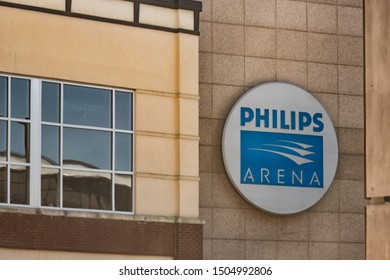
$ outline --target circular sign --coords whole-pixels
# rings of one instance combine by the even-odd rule
[[[274,82],[260,85],[246,92],[236,103],[231,110],[224,126],[222,149],[224,161],[227,172],[234,186],[245,199],[258,208],[271,213],[285,215],[304,211],[318,202],[328,189],[335,175],[338,159],[338,147],[336,135],[333,125],[327,113],[320,103],[311,94],[296,86],[285,83]]]

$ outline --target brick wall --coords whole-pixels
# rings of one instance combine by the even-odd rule
[[[363,0],[321,0],[303,1],[281,0],[203,0],[203,10],[201,14],[200,59],[200,207],[200,214],[206,221],[204,229],[204,259],[364,259],[364,171],[363,46]],[[227,176],[222,162],[221,141],[224,122],[231,107],[244,92],[253,86],[268,81],[283,81],[295,84],[309,91],[320,101],[328,112],[336,128],[339,144],[339,163],[335,180],[327,193],[318,204],[303,213],[286,217],[278,217],[264,213],[250,206],[233,188]]]
[[[202,259],[202,229],[203,225],[197,224],[149,222],[143,222],[120,220],[85,218],[79,218],[60,216],[37,215],[8,213],[0,213],[0,247],[9,248],[64,251],[137,255],[162,256],[172,257],[176,259]]]

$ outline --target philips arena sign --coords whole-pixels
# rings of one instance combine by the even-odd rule
[[[291,214],[303,211],[312,206],[321,199],[328,189],[335,175],[338,159],[338,146],[335,131],[331,121],[327,113],[320,103],[310,94],[304,90],[291,84],[274,82],[260,85],[246,92],[237,102],[232,109],[225,123],[222,147],[225,166],[231,180],[238,191],[245,199],[258,208],[271,213],[280,214]]]

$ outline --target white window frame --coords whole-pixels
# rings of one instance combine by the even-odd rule
[[[7,113],[7,117],[0,117],[0,120],[7,121],[7,160],[4,162],[0,161],[0,165],[7,165],[7,203],[0,203],[0,206],[6,206],[49,209],[54,210],[84,211],[91,212],[101,212],[127,214],[134,214],[134,199],[135,194],[134,190],[135,148],[135,139],[134,135],[135,127],[135,108],[134,103],[135,95],[133,90],[118,88],[98,86],[87,84],[75,83],[63,81],[5,74],[0,73],[0,76],[8,78]],[[11,78],[16,78],[25,79],[30,81],[30,120],[20,120],[30,124],[30,148],[30,159],[30,163],[17,163],[18,166],[25,166],[30,168],[29,177],[29,205],[11,203],[10,194],[10,173],[11,167],[16,164],[11,162],[11,122],[19,120],[15,118],[11,118]],[[79,129],[110,132],[111,134],[111,169],[107,170],[101,169],[94,169],[71,167],[67,167],[63,165],[63,132],[64,128],[75,128]],[[108,90],[111,92],[111,120],[112,124],[110,128],[69,124],[64,124],[63,107],[64,85],[69,85]],[[77,208],[69,208],[63,207],[63,177],[64,171],[80,171],[101,173],[105,173],[111,175],[111,197],[112,209],[108,210]],[[54,123],[42,121],[41,117],[42,113],[42,82],[56,83],[60,85],[60,119],[58,123]],[[59,166],[41,164],[41,132],[42,125],[45,125],[59,128],[59,157]],[[41,172],[42,168],[59,170],[59,191],[60,207],[41,206]],[[127,92],[132,95],[132,117],[131,130],[115,129],[115,91]],[[115,133],[122,133],[131,135],[132,139],[131,154],[131,171],[115,171]],[[132,210],[131,212],[115,210],[115,175],[124,175],[131,176]]]

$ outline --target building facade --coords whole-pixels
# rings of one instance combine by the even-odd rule
[[[198,142],[198,44],[200,3],[191,1],[77,1],[0,1],[0,32],[1,128],[0,191],[1,207],[0,252],[1,258],[182,258],[202,258],[202,233],[203,223],[198,216]]]
[[[320,0],[312,1],[268,0],[204,0],[201,16],[200,57],[200,216],[205,219],[204,234],[204,259],[365,259],[364,136],[364,70],[363,1]],[[288,216],[276,216],[259,211],[244,200],[233,188],[224,167],[221,149],[223,127],[227,116],[234,103],[249,89],[262,83],[272,81],[288,82],[300,86],[315,96],[326,109],[336,129],[339,148],[339,159],[336,177],[327,193],[315,206],[299,214]]]
[[[388,52],[389,5],[387,0],[153,0],[59,0],[51,1],[12,0],[0,2],[0,221],[0,259],[346,259],[389,258],[388,224],[389,176],[388,122],[385,113],[388,103]],[[283,216],[268,214],[252,206],[234,188],[225,169],[222,154],[222,136],[226,118],[236,101],[256,85],[274,81],[291,83],[311,93],[328,112],[336,131],[339,151],[336,176],[325,196],[314,206],[298,214]]]

